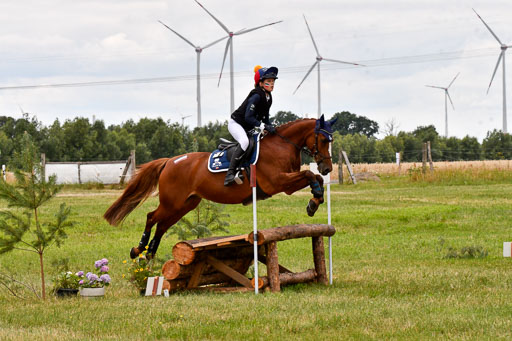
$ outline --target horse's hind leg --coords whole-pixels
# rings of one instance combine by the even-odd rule
[[[154,236],[149,245],[147,254],[154,257],[158,248],[162,237],[169,228],[176,223],[185,215],[190,211],[197,207],[202,198],[195,196],[188,198],[184,203],[182,207],[168,215],[166,219],[158,222],[156,231]]]
[[[154,217],[156,212],[157,212],[160,207],[158,209],[147,214],[147,219],[145,229],[138,246],[131,249],[130,254],[131,259],[134,259],[141,253],[145,250],[150,238],[152,226],[153,227],[157,221]]]

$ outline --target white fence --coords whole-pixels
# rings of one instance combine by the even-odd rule
[[[57,175],[57,184],[79,184],[93,182],[93,183],[116,184],[128,181],[135,172],[135,156],[133,152],[127,161],[107,161],[85,162],[46,162],[44,154],[41,157],[44,168],[45,179],[48,180],[51,175]]]

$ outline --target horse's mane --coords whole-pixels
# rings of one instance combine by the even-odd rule
[[[311,120],[316,120],[313,118],[303,118],[301,119],[297,119],[297,120],[284,123],[276,127],[281,129],[286,128],[292,125],[296,124],[300,122]]]

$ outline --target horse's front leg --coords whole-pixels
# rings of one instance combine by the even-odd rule
[[[281,191],[282,191],[289,195],[299,190],[305,188],[308,184],[311,188],[311,192],[313,195],[308,204],[306,209],[309,216],[313,216],[317,210],[320,204],[324,203],[323,193],[324,195],[323,179],[320,175],[316,175],[312,172],[308,170],[292,173],[281,173],[276,181],[282,185]]]

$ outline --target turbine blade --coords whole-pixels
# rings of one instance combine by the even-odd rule
[[[459,72],[450,83],[447,88],[447,89],[453,84],[455,80],[458,76],[460,73],[461,72]]]
[[[490,32],[500,44],[501,45],[503,45],[499,38],[497,36],[492,30],[480,16],[474,9],[473,10],[478,17],[479,19],[480,17],[480,19]]]
[[[293,93],[294,95],[296,92],[308,76],[316,65],[320,62],[316,61],[310,68],[302,80]]]
[[[211,13],[199,2],[196,0],[194,1],[209,14],[228,34],[230,33],[229,29],[219,20]]]
[[[447,96],[451,104],[453,109],[455,110],[454,105],[450,96],[448,90],[445,90]]]
[[[161,24],[174,33],[190,45],[195,48],[197,47],[191,42],[174,30],[162,22],[163,21],[158,20]]]
[[[334,62],[345,64],[360,66],[366,66],[361,64],[351,62],[347,62],[339,60],[334,59],[322,58],[324,60]]]
[[[279,23],[283,22],[282,20],[280,21],[274,22],[267,24],[263,25],[248,29],[243,29],[239,31],[234,33],[234,35],[239,35],[247,33],[264,27],[273,25]]]
[[[216,44],[217,43],[229,37],[227,36],[225,36],[213,42],[208,44],[201,48],[205,49]]]
[[[219,88],[221,78],[222,76],[223,71],[223,67],[224,67],[227,54],[229,47],[230,46],[232,37],[230,37],[227,42],[226,44],[225,51],[222,64],[220,75],[219,74],[218,86]]]
[[[445,90],[445,88],[437,86],[427,85],[424,86],[434,88],[441,89]]]
[[[490,82],[489,85],[488,89],[487,90],[487,94],[488,94],[490,87],[493,81],[493,79],[495,75],[502,58],[505,51],[504,50],[501,52],[496,65]]]
[[[320,58],[320,55],[316,44],[313,37],[312,33],[310,29],[307,21],[305,15],[303,15],[307,28],[313,43],[314,47],[316,51],[318,57],[319,56]]]

